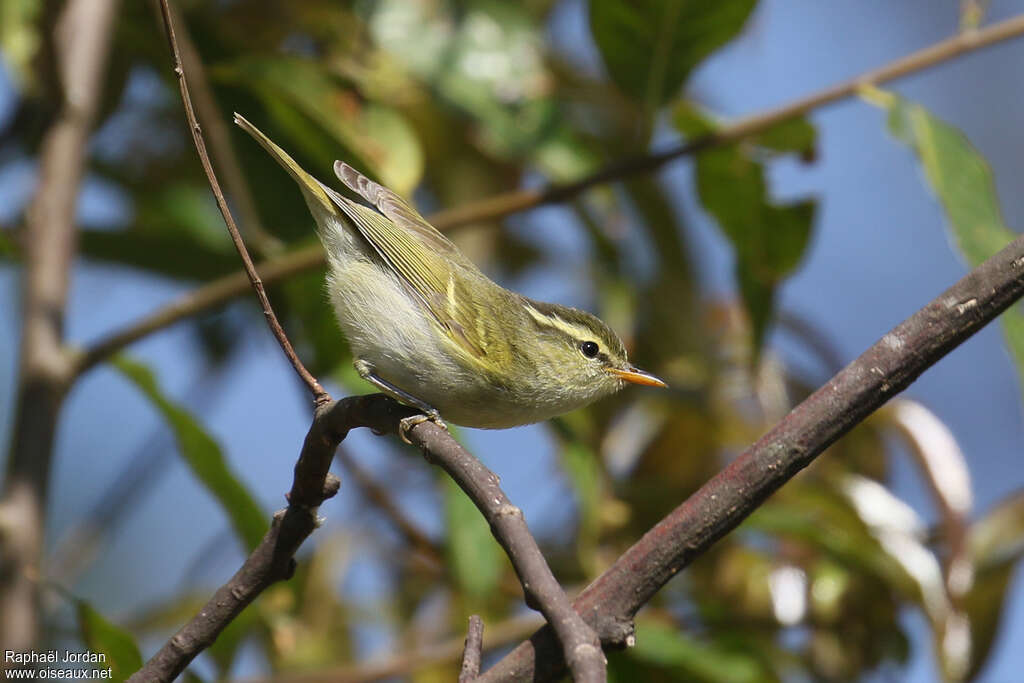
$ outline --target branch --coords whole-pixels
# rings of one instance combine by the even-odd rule
[[[270,529],[233,577],[216,591],[207,604],[128,680],[138,683],[174,680],[199,653],[206,649],[238,614],[271,584],[290,577],[294,570],[294,553],[319,524],[315,509],[338,491],[339,480],[328,473],[334,451],[352,428],[367,427],[379,434],[397,434],[400,420],[418,412],[379,394],[347,398],[318,405],[297,464],[287,508],[275,515]],[[446,430],[429,421],[413,427],[408,433],[412,443],[422,449],[427,460],[443,467],[483,512],[500,544],[505,548],[522,583],[527,603],[542,612],[563,642],[577,681],[603,681],[604,661],[596,635],[573,608],[550,571],[518,508],[513,507],[497,483],[497,477],[457,443]]]
[[[457,683],[472,683],[480,673],[483,642],[483,620],[476,614],[470,616],[460,673]]]
[[[789,413],[782,421],[649,531],[577,598],[573,605],[596,630],[605,646],[629,645],[631,635],[622,627],[663,585],[737,525],[776,490],[814,460],[822,451],[917,378],[921,373],[1000,314],[1024,294],[1024,236],[1019,237],[891,331]],[[478,681],[538,681],[554,679],[564,666],[549,630],[545,626],[480,677]]]
[[[575,681],[605,681],[605,661],[600,642],[594,632],[573,608],[553,575],[526,524],[521,509],[513,506],[499,485],[498,477],[467,451],[443,428],[432,422],[422,422],[408,431],[410,442],[421,449],[429,463],[440,465],[470,498],[487,520],[494,535],[509,557],[523,587],[526,604],[542,613],[558,638]]]
[[[212,644],[223,629],[266,588],[277,581],[289,578],[294,570],[294,554],[300,545],[319,526],[316,508],[337,492],[340,481],[328,473],[335,449],[353,426],[369,426],[379,432],[392,431],[398,420],[410,411],[380,394],[324,403],[316,407],[313,420],[296,465],[287,508],[276,514],[268,532],[231,579],[219,589],[202,609],[184,626],[137,672],[129,680],[134,682],[171,681],[201,652]]]
[[[176,38],[168,0],[160,0],[160,7],[166,34],[173,57],[174,71],[177,76],[185,113],[196,150],[217,204],[233,242],[241,258],[250,283],[259,300],[268,325],[295,371],[310,390],[315,404],[320,405],[330,400],[330,396],[306,368],[298,357],[277,318],[268,299],[262,282],[250,257],[224,197],[208,156],[200,126],[195,115]]]
[[[475,223],[498,219],[533,208],[570,199],[598,185],[653,171],[674,160],[706,149],[736,141],[764,131],[784,121],[854,95],[865,84],[881,84],[939,64],[953,58],[1024,34],[1024,14],[980,30],[965,32],[856,77],[775,109],[744,118],[721,128],[715,133],[660,152],[614,163],[592,175],[570,184],[549,186],[540,189],[514,191],[431,215],[428,220],[441,231],[447,231]],[[248,288],[246,279],[239,272],[220,278],[200,287],[164,308],[109,335],[86,350],[76,361],[75,374],[81,374],[132,342],[181,320],[245,294]],[[272,284],[324,264],[323,250],[316,245],[264,261],[257,268],[265,284]]]
[[[192,40],[186,24],[180,20],[180,13],[172,7],[173,17],[180,29],[178,39],[180,44],[183,69],[189,74],[194,90],[195,104],[200,116],[206,123],[208,136],[229,193],[233,198],[239,212],[246,237],[250,243],[255,243],[256,253],[264,257],[282,250],[283,244],[263,227],[252,195],[231,141],[229,129],[218,105],[196,46]]]
[[[277,673],[273,678],[247,679],[247,683],[322,683],[364,683],[406,676],[413,672],[445,662],[457,660],[464,650],[464,638],[460,636],[443,642],[417,648],[411,651],[379,660],[373,660],[354,665],[335,667],[309,672]],[[537,628],[539,620],[532,615],[515,617],[488,627],[488,644],[483,648],[484,652],[497,649],[521,639]]]
[[[338,490],[339,480],[327,475],[334,451],[352,426],[372,426],[376,432],[397,431],[397,420],[381,420],[381,411],[354,418],[367,405],[380,406],[382,399],[393,413],[396,408],[410,416],[416,412],[383,397],[351,398],[333,404],[328,394],[301,363],[276,317],[216,179],[195,114],[182,64],[168,0],[160,0],[160,9],[178,80],[185,113],[197,152],[220,211],[262,307],[267,322],[294,369],[311,390],[317,410],[297,465],[288,508],[276,516],[270,530],[231,580],[217,591],[204,608],[166,644],[131,680],[172,680],[197,654],[213,643],[219,633],[267,586],[292,574],[296,549],[317,526],[315,508]],[[548,567],[518,508],[512,506],[497,484],[497,478],[463,448],[442,428],[431,422],[410,432],[429,460],[439,462],[483,512],[520,577],[527,600],[544,614],[565,647],[565,658],[577,681],[598,683],[605,680],[605,661],[596,634],[576,613]],[[325,413],[326,426],[321,420],[321,408],[342,406]]]
[[[38,570],[42,549],[50,464],[59,411],[66,389],[73,375],[63,344],[63,321],[71,265],[76,243],[74,213],[86,152],[86,145],[100,97],[116,5],[115,0],[69,0],[55,24],[53,41],[62,92],[61,111],[43,139],[39,167],[39,183],[26,217],[23,320],[12,444],[0,507],[0,640],[8,650],[28,651],[35,645],[39,629],[36,584],[28,575]]]

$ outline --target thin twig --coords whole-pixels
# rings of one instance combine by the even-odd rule
[[[268,299],[262,282],[248,253],[222,192],[209,158],[199,123],[196,118],[176,38],[168,0],[159,0],[166,35],[172,54],[174,71],[177,77],[186,117],[192,137],[204,171],[231,238],[242,261],[249,280],[259,300],[267,323],[295,371],[308,387],[317,406],[330,400],[330,396],[306,368],[298,357],[277,318]]]
[[[245,683],[312,683],[367,683],[406,676],[421,669],[457,660],[464,650],[464,638],[460,636],[440,643],[421,647],[379,660],[372,660],[353,665],[328,668],[316,671],[287,673],[279,672],[272,678],[246,679]],[[483,651],[491,651],[522,639],[538,627],[540,620],[532,615],[515,617],[488,627],[488,639]]]
[[[914,381],[917,377],[1024,295],[1024,236],[1020,236],[891,331],[800,404],[761,439],[652,528],[574,601],[574,606],[597,631],[605,647],[632,643],[631,618],[663,585],[737,525],[774,492],[849,430]],[[564,667],[555,641],[546,626],[480,677],[479,681],[541,681],[554,679]]]
[[[233,577],[218,590],[202,609],[186,624],[137,672],[129,680],[137,683],[170,682],[201,652],[212,644],[224,628],[267,587],[277,581],[289,578],[294,570],[294,552],[319,524],[316,510],[321,503],[336,494],[340,481],[328,473],[335,450],[351,428],[360,425],[372,426],[376,431],[385,431],[410,412],[380,394],[366,397],[353,397],[317,405],[313,421],[296,464],[292,487],[287,497],[289,507],[275,515],[270,529]]]
[[[179,30],[177,36],[181,52],[183,66],[190,79],[196,108],[200,116],[204,121],[215,159],[224,177],[229,194],[233,198],[241,218],[242,230],[248,242],[254,245],[256,254],[265,257],[281,252],[284,245],[272,234],[266,231],[262,224],[252,195],[231,141],[230,131],[215,98],[198,51],[178,10],[172,6],[173,15]]]
[[[597,185],[652,171],[674,160],[702,150],[760,133],[784,121],[854,95],[864,84],[881,84],[939,64],[954,57],[1002,42],[1024,33],[1024,14],[985,28],[958,35],[856,77],[780,107],[744,118],[721,128],[714,134],[696,139],[661,152],[615,163],[577,182],[538,189],[514,191],[432,215],[428,220],[442,231],[500,218],[546,204],[564,201]],[[245,294],[249,283],[239,272],[220,278],[198,288],[165,307],[108,335],[82,353],[76,361],[76,374],[84,372],[130,343],[181,320]],[[257,267],[264,284],[273,284],[296,274],[322,266],[324,262],[323,250],[317,244],[265,261]]]
[[[85,161],[87,143],[102,92],[116,7],[116,0],[71,1],[64,4],[49,40],[53,47],[61,90],[60,111],[44,137],[39,160],[39,183],[27,214],[24,251],[22,331],[10,457],[7,463],[0,514],[0,631],[0,641],[8,651],[29,651],[38,644],[39,620],[38,586],[29,574],[37,573],[42,553],[53,442],[63,398],[74,375],[64,346],[63,323],[71,265],[76,246],[74,212]],[[11,665],[5,660],[0,667],[5,670]]]
[[[481,617],[474,614],[469,617],[468,628],[466,637],[460,674],[458,679],[459,683],[471,683],[476,679],[480,672],[483,642],[483,632],[484,626]]]
[[[487,520],[494,535],[510,559],[522,585],[527,605],[540,611],[556,634],[575,682],[605,681],[606,663],[600,642],[593,630],[574,609],[552,573],[525,522],[522,511],[511,503],[501,488],[497,476],[468,452],[444,429],[432,422],[424,422],[409,430],[410,442],[422,450],[426,460],[443,468],[469,497]]]
[[[396,434],[400,420],[417,412],[382,395],[350,397],[318,406],[297,463],[287,509],[276,514],[270,529],[236,574],[129,680],[137,683],[174,680],[198,654],[211,645],[227,625],[270,584],[290,577],[294,569],[294,552],[320,523],[315,512],[321,503],[335,494],[340,480],[328,474],[334,451],[352,428],[367,427],[379,434]],[[448,432],[429,421],[408,430],[413,443],[423,449],[427,459],[442,465],[486,515],[496,537],[506,550],[523,583],[528,604],[535,605],[557,629],[562,642],[567,643],[564,656],[573,666],[577,681],[602,681],[604,659],[593,631],[573,609],[550,572],[518,509],[513,507],[497,485],[495,476],[460,446]],[[590,673],[596,665],[591,647],[601,659],[599,673]]]

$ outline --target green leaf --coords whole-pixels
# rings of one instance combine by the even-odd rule
[[[968,532],[967,548],[975,569],[974,583],[963,602],[971,627],[972,658],[967,680],[973,679],[985,664],[998,633],[1006,603],[1006,595],[1017,564],[1024,555],[1024,492],[1018,492],[1000,503],[984,517],[973,523]]]
[[[743,651],[728,649],[719,645],[693,639],[676,627],[648,619],[638,619],[636,625],[636,645],[628,651],[628,656],[639,662],[665,669],[675,674],[675,679],[705,681],[717,683],[749,683],[774,680],[774,676],[755,658]]]
[[[782,122],[755,136],[752,141],[761,147],[780,152],[790,152],[797,153],[804,157],[813,156],[817,140],[816,131],[813,125],[804,118],[793,118]]]
[[[762,164],[747,157],[739,145],[731,145],[705,151],[697,158],[697,191],[703,206],[714,218],[733,245],[736,252],[737,281],[752,324],[755,350],[760,348],[773,313],[775,289],[782,280],[793,272],[799,264],[809,243],[816,207],[815,201],[804,201],[783,205],[773,204],[769,198]]]
[[[491,532],[488,524],[471,500],[448,476],[442,476],[442,494],[448,535],[447,539],[449,560],[458,584],[463,588],[471,599],[480,600],[487,598],[495,589],[505,566],[504,554]]]
[[[797,268],[809,243],[816,207],[812,200],[782,205],[774,204],[769,197],[763,165],[757,154],[758,150],[798,153],[807,157],[813,156],[816,139],[815,128],[804,119],[794,119],[779,124],[752,139],[700,152],[697,159],[697,191],[704,208],[712,215],[736,250],[736,276],[740,291],[752,325],[755,350],[760,348],[774,309],[774,299],[776,286]],[[678,131],[691,140],[714,133],[718,127],[717,122],[689,102],[681,99],[673,108],[672,121]]]
[[[572,417],[562,417],[551,421],[550,425],[559,437],[559,459],[575,495],[579,521],[579,531],[577,535],[578,558],[587,570],[598,569],[587,562],[594,557],[601,529],[601,511],[603,484],[600,456],[589,447],[570,425]]]
[[[42,44],[41,28],[39,19],[43,9],[43,0],[5,0],[0,6],[0,44],[5,62],[19,90],[30,92],[34,90],[36,76],[33,63]]]
[[[945,209],[955,241],[961,253],[971,267],[975,267],[1018,236],[1004,224],[991,171],[986,161],[959,130],[935,117],[924,108],[890,93],[877,93],[868,100],[884,105],[888,111],[888,126],[894,137],[908,145],[919,159],[929,186]],[[1021,388],[1024,392],[1024,312],[1018,303],[1001,316],[1007,344],[1015,360]]]
[[[328,169],[341,152],[331,145],[324,145],[323,134],[329,135],[335,144],[343,145],[353,157],[346,160],[365,168],[382,183],[400,194],[408,196],[420,181],[423,169],[423,153],[415,134],[400,112],[372,101],[363,101],[356,92],[346,88],[318,63],[296,57],[271,57],[249,56],[213,68],[210,73],[219,80],[249,89],[263,100],[279,128],[285,128],[308,156]],[[318,131],[309,130],[313,122]]]
[[[181,455],[193,473],[222,506],[239,538],[250,551],[259,543],[267,527],[263,512],[252,496],[231,471],[218,444],[188,411],[165,396],[161,390],[153,373],[144,365],[121,355],[112,360],[112,364],[148,398],[155,409],[163,416],[173,433]]]
[[[174,234],[131,229],[133,230],[83,230],[79,233],[81,253],[92,260],[116,263],[179,279],[206,281],[237,270],[240,261],[234,250],[211,249]]]
[[[691,72],[702,60],[739,33],[756,4],[756,0],[721,0],[717,2],[703,2],[698,0],[590,0],[590,25],[593,36],[610,76],[623,91],[645,105],[651,112],[675,95]]]
[[[901,562],[884,548],[865,520],[860,516],[840,487],[828,480],[789,486],[758,509],[745,521],[742,528],[756,530],[799,541],[835,559],[840,566],[863,575],[877,578],[890,590],[920,603],[923,599],[921,586]]]
[[[0,230],[0,259],[13,261],[19,259],[17,244],[13,238],[13,234],[9,234],[8,230]]]
[[[107,620],[86,602],[81,600],[75,600],[76,609],[81,637],[90,652],[105,655],[106,661],[95,666],[99,669],[112,668],[111,680],[124,681],[134,672],[140,669],[143,663],[140,651],[132,635]]]

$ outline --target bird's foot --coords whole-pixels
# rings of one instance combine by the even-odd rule
[[[412,445],[409,435],[409,431],[414,427],[422,423],[429,421],[433,422],[443,429],[447,431],[447,427],[445,423],[441,418],[437,410],[430,410],[423,414],[419,414],[406,417],[400,420],[398,432],[401,439],[406,443]]]

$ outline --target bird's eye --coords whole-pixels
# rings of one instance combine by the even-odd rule
[[[598,344],[592,341],[586,341],[581,343],[579,348],[582,354],[588,358],[596,358],[600,350]]]

